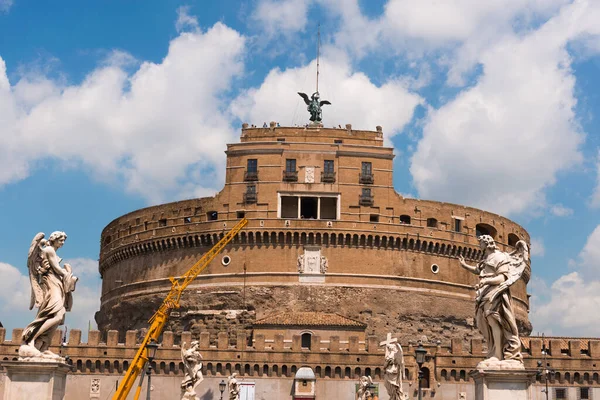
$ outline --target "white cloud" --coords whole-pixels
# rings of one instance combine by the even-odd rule
[[[544,190],[555,183],[556,174],[582,162],[580,147],[585,138],[575,116],[574,109],[577,102],[574,92],[575,79],[570,68],[571,60],[566,49],[567,44],[584,33],[598,34],[598,27],[594,21],[600,18],[600,9],[584,1],[567,8],[538,29],[522,37],[512,35],[504,37],[479,56],[484,71],[474,86],[460,93],[453,100],[428,115],[422,137],[412,158],[411,170],[417,189],[422,197],[473,205],[506,215],[532,210],[546,203]]]
[[[550,212],[554,215],[559,217],[563,217],[572,215],[574,211],[572,209],[561,204],[556,204],[550,207]]]
[[[596,208],[600,207],[600,151],[599,149],[596,159],[596,186],[590,200],[590,206],[594,208]],[[600,47],[599,50],[600,52]]]
[[[597,337],[600,333],[600,318],[597,311],[600,307],[600,250],[600,224],[589,237],[576,262],[571,267],[577,270],[558,278],[549,288],[538,277],[538,282],[529,286],[532,291],[531,319],[535,331],[549,333],[555,335],[586,336]]]
[[[12,6],[13,4],[13,0],[0,0],[0,12],[8,12]]]
[[[236,138],[226,113],[223,94],[229,90],[232,80],[242,73],[245,41],[242,35],[218,22],[206,32],[183,33],[171,41],[168,52],[160,64],[143,62],[131,76],[123,68],[134,60],[123,53],[116,53],[88,75],[80,85],[63,86],[43,76],[21,78],[13,87],[8,81],[4,61],[0,58],[0,119],[3,123],[3,145],[0,149],[0,186],[23,179],[29,175],[33,164],[40,159],[57,160],[68,166],[83,165],[101,180],[123,183],[127,191],[142,195],[150,202],[160,202],[166,199],[206,195],[220,188],[223,175],[225,144]]]
[[[307,17],[308,9],[313,1],[310,0],[260,0],[252,14],[252,18],[268,36],[287,35],[295,33],[299,31],[303,31],[307,23]]]
[[[29,310],[31,289],[29,277],[19,269],[9,264],[0,262],[0,311],[2,317],[1,321],[9,333],[14,328],[25,328],[35,317],[37,309]],[[98,272],[98,262],[90,259],[82,258],[63,260],[72,265],[74,275],[79,278],[75,291],[72,311],[67,313],[65,323],[69,329],[80,329],[87,333],[88,321],[94,322],[94,313],[99,310],[100,302],[100,287],[101,283]]]
[[[321,63],[322,71],[319,90],[322,99],[331,101],[332,106],[323,105],[323,122],[325,127],[337,126],[352,123],[354,129],[365,129],[374,130],[377,125],[383,126],[385,134],[388,139],[399,132],[411,119],[415,107],[424,101],[417,95],[410,92],[400,80],[391,79],[380,86],[375,85],[365,74],[352,70],[347,60],[342,56],[322,58]],[[250,123],[260,124],[271,121],[279,121],[283,124],[303,125],[309,121],[309,115],[303,101],[296,92],[305,92],[310,96],[314,90],[312,77],[316,68],[316,62],[312,61],[308,66],[283,70],[272,69],[260,87],[250,89],[242,93],[231,105],[231,112],[241,119]],[[282,110],[293,110],[294,114],[282,114]],[[282,120],[282,116],[288,117]]]
[[[540,238],[531,238],[531,254],[534,256],[544,256],[545,252],[545,247],[542,239]]]
[[[177,10],[177,15],[178,17],[176,23],[176,28],[177,32],[182,32],[186,30],[198,31],[199,25],[197,18],[189,14],[191,8],[188,6],[180,6]]]

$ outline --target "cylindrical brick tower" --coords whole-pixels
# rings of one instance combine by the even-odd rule
[[[375,131],[313,127],[279,127],[272,122],[270,128],[242,128],[241,142],[227,145],[227,168],[225,188],[214,197],[187,200],[141,209],[115,219],[101,232],[100,271],[103,280],[101,307],[96,317],[100,330],[117,329],[124,335],[125,330],[143,328],[170,288],[169,277],[182,274],[229,229],[243,216],[250,220],[247,227],[188,289],[182,299],[182,307],[170,317],[171,330],[214,331],[228,329],[234,339],[236,329],[252,330],[252,321],[282,311],[312,311],[335,312],[367,323],[367,334],[383,335],[390,330],[412,339],[417,335],[427,335],[429,340],[449,341],[450,337],[469,337],[479,335],[473,325],[475,276],[460,268],[457,258],[460,253],[473,265],[482,256],[476,236],[484,233],[493,236],[501,250],[509,251],[520,238],[529,243],[529,236],[521,226],[499,215],[461,205],[404,198],[393,189],[393,148],[383,147],[383,134],[380,127]],[[514,307],[522,334],[529,334],[527,283],[531,274],[528,268],[523,279],[512,287]]]

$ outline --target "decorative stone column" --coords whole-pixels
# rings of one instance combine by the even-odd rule
[[[0,363],[5,368],[6,374],[3,400],[18,400],[29,399],[52,400],[63,400],[65,395],[67,373],[71,371],[72,367],[67,364],[58,362],[4,361]]]
[[[536,370],[493,370],[487,369],[485,370],[476,370],[468,374],[475,380],[475,400],[534,400],[532,384],[535,380]]]

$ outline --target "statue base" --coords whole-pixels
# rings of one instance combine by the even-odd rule
[[[3,361],[0,364],[6,371],[3,400],[18,400],[29,399],[52,400],[63,400],[65,395],[67,373],[73,369],[70,365],[61,362]]]
[[[532,383],[534,382],[537,371],[533,370],[517,369],[511,370],[507,369],[499,370],[485,369],[487,370],[476,370],[468,374],[474,379],[475,385],[475,400],[503,400],[507,399],[516,400],[533,400]]]

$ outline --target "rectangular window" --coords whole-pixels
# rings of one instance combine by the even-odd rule
[[[160,219],[158,222],[158,226],[161,227],[163,227],[167,226],[167,220],[165,219]]]
[[[554,389],[555,393],[555,399],[566,399],[566,389],[564,388],[556,388]]]
[[[298,197],[294,196],[281,196],[281,218],[290,219],[294,218],[298,218]]]
[[[379,215],[375,214],[370,214],[370,222],[379,222]]]
[[[361,171],[363,175],[371,175],[372,173],[372,163],[370,162],[362,162],[362,164]]]
[[[210,221],[218,220],[218,212],[216,211],[210,211],[208,212],[207,213],[207,219]]]
[[[320,202],[320,219],[333,220],[337,219],[337,198],[333,197],[321,197]]]
[[[583,400],[589,400],[591,399],[590,394],[590,388],[586,387],[582,387],[581,389],[580,387],[580,399]]]
[[[243,211],[237,211],[236,213],[236,217],[239,219],[243,219],[245,216],[245,212]]]
[[[256,173],[257,171],[257,159],[248,159],[247,162],[247,172]]]
[[[365,197],[370,197],[371,195],[371,189],[369,188],[362,188],[362,196]]]
[[[256,185],[248,185],[246,189],[246,193],[255,195],[256,193]]]
[[[455,223],[454,224],[454,230],[459,233],[462,232],[462,220],[458,219],[454,219]]]
[[[296,159],[286,159],[286,172],[296,172]]]
[[[334,144],[342,144],[343,142],[343,140],[341,139],[334,139]]]
[[[324,171],[326,174],[333,173],[334,171],[334,161],[332,160],[325,160],[324,163]]]
[[[191,223],[192,221],[191,217],[184,217],[184,223],[187,224]]]

